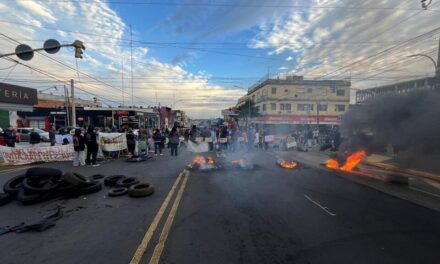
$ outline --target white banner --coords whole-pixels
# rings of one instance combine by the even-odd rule
[[[65,137],[66,138],[67,138],[69,142],[69,144],[73,144],[73,142],[72,135],[68,134],[64,135],[57,135],[59,134],[55,135],[55,139],[57,144],[62,144]]]
[[[199,153],[203,152],[207,152],[209,151],[209,147],[208,143],[204,142],[200,143],[193,143],[193,142],[189,140],[188,142],[187,149],[191,152]]]
[[[272,135],[268,135],[264,137],[264,141],[266,142],[270,142],[269,143],[274,141],[274,136]]]
[[[100,132],[98,135],[98,141],[102,151],[118,151],[122,150],[127,149],[126,133],[104,133]]]
[[[64,161],[73,160],[73,156],[74,152],[73,145],[57,145],[59,146],[36,147],[25,147],[27,148],[19,147],[10,148],[8,147],[0,146],[0,159],[3,159],[0,162],[13,164],[14,165],[18,165],[29,164],[35,162],[39,162]]]

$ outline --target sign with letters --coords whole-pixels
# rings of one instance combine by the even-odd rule
[[[0,83],[0,102],[5,103],[15,104],[28,105],[36,105],[38,102],[37,90],[35,89],[28,88],[5,83]]]

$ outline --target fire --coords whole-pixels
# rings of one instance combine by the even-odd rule
[[[207,159],[207,163],[210,164],[214,164],[214,159],[213,158],[209,156]]]
[[[333,159],[327,160],[326,166],[329,168],[335,169],[339,169],[345,171],[352,171],[360,162],[362,158],[366,156],[366,154],[364,150],[360,150],[360,151],[354,153],[347,157],[347,158],[343,166],[339,166],[341,165],[337,161]]]
[[[192,169],[193,167],[192,163],[189,163],[185,166],[189,169]]]
[[[288,161],[283,160],[279,160],[279,164],[282,168],[293,169],[297,167],[297,163],[294,161],[286,162]]]
[[[328,161],[327,159],[326,166],[326,167],[334,169],[339,169],[340,166],[338,161],[334,159],[329,159]]]
[[[194,158],[193,163],[195,163],[199,165],[205,164],[206,162],[205,158],[203,156],[199,155],[198,155]]]

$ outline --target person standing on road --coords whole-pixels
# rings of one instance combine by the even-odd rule
[[[92,125],[90,125],[86,134],[87,155],[86,164],[90,166],[90,165],[94,167],[99,166],[96,162],[97,155],[98,151],[98,147],[97,138],[96,134]],[[89,158],[92,157],[92,159]]]
[[[34,147],[38,144],[40,143],[41,139],[40,135],[36,132],[34,128],[33,128],[31,133],[30,134],[30,145],[31,143],[33,148]]]
[[[164,155],[162,154],[162,150],[163,142],[164,138],[160,130],[158,129],[156,129],[153,135],[154,144],[155,148],[155,156],[157,156],[159,151],[160,155]]]
[[[14,131],[12,126],[8,126],[8,127],[4,132],[4,136],[6,144],[9,147],[15,147],[16,139],[16,135]]]
[[[51,145],[51,146],[55,146],[56,142],[55,133],[55,129],[53,126],[49,131],[49,137]]]
[[[169,135],[169,142],[171,150],[171,155],[172,157],[174,153],[175,156],[178,156],[178,151],[179,139],[179,135],[176,128],[174,126],[171,131]]]
[[[84,137],[81,133],[81,130],[79,129],[75,129],[75,133],[73,137],[74,153],[73,166],[85,166],[86,164],[84,159],[85,145],[85,141]]]
[[[133,156],[134,156],[135,148],[136,143],[135,136],[132,129],[130,128],[129,127],[128,132],[126,135],[127,143],[128,152]]]

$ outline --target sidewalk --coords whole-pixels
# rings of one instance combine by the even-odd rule
[[[403,199],[434,210],[440,211],[440,183],[418,177],[408,177],[408,185],[391,183],[372,178],[362,177],[334,172],[333,173],[337,176],[359,183],[396,197]],[[308,152],[288,151],[272,151],[273,153],[286,160],[293,159],[310,167],[331,172],[320,164],[324,163],[328,159],[331,152],[323,152],[310,148]],[[380,160],[380,157],[374,156],[373,160]]]

